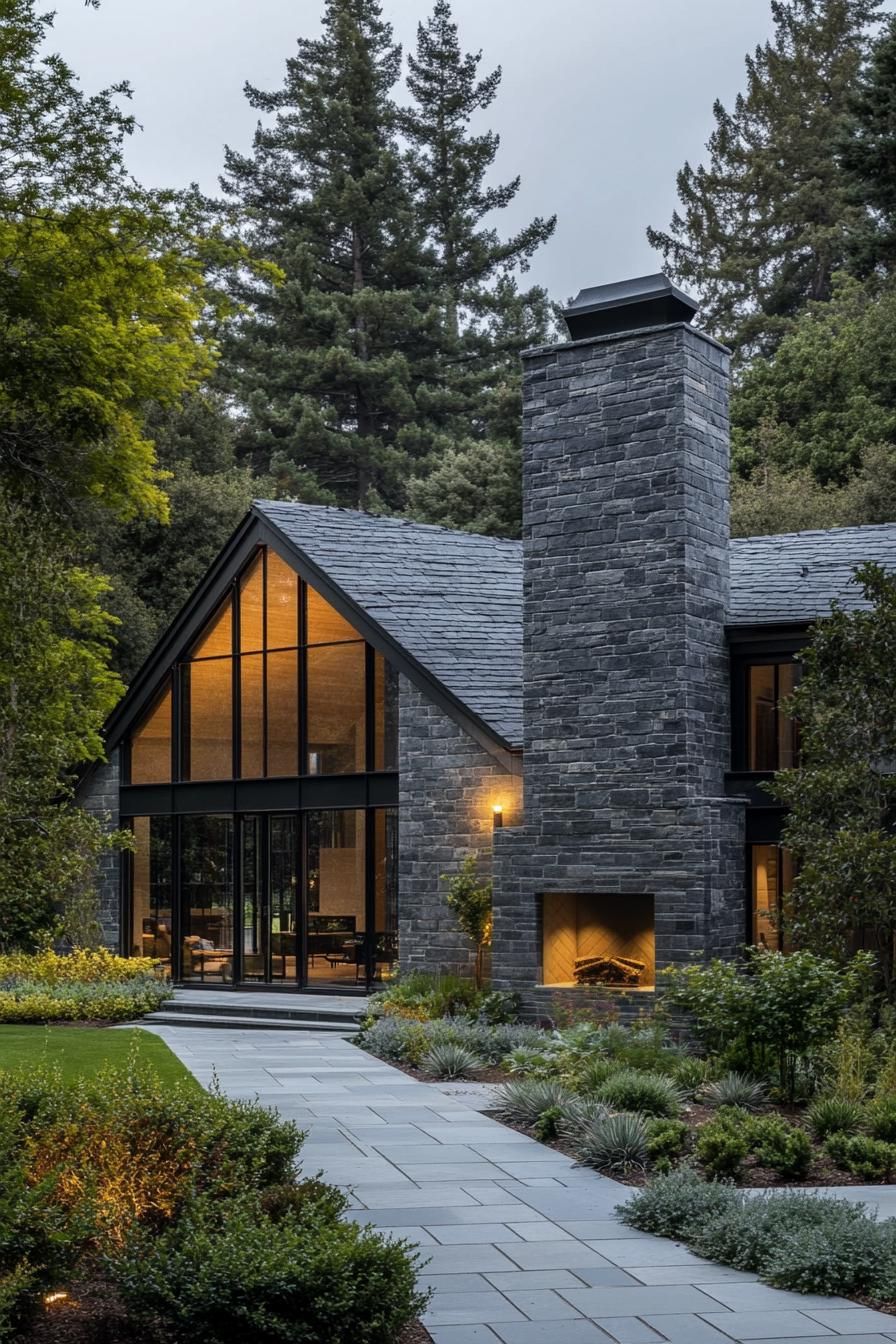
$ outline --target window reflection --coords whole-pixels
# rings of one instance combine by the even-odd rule
[[[791,695],[799,681],[799,666],[793,662],[749,666],[747,670],[748,732],[747,769],[759,771],[774,771],[797,765],[799,747],[798,724],[784,712],[780,703]]]
[[[136,817],[132,823],[135,846],[132,856],[131,954],[135,956],[148,957],[163,963],[170,971],[172,962],[172,848],[173,818],[169,816],[149,817]]]
[[[171,781],[172,717],[172,697],[170,687],[162,694],[136,731],[131,741],[130,756],[130,782],[134,784],[166,783]]]
[[[790,943],[786,930],[786,899],[792,887],[794,873],[792,856],[786,848],[773,845],[751,845],[752,894],[752,943],[774,950],[789,951]]]
[[[184,702],[184,716],[186,721],[184,775],[188,780],[222,780],[233,778],[232,705],[232,659],[216,658],[184,665],[182,682]]]
[[[308,812],[306,824],[306,898],[307,902],[308,978],[310,982],[328,981],[363,983],[366,978],[366,859],[364,812],[360,810],[330,810]]]
[[[365,671],[366,646],[362,643],[325,646],[309,649],[307,657],[307,697],[308,773],[332,775],[365,771],[366,765]]]
[[[234,893],[233,854],[233,818],[229,816],[185,816],[181,822],[181,896],[182,979],[217,983],[231,981],[233,974]]]

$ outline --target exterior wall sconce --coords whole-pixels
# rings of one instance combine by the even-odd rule
[[[495,804],[492,809],[493,821],[493,829],[500,829],[503,825],[503,808],[501,804]]]

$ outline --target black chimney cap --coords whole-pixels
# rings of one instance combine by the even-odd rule
[[[578,340],[678,322],[690,323],[699,307],[698,303],[678,288],[662,273],[581,290],[563,313],[571,340]]]

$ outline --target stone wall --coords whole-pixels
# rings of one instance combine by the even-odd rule
[[[402,969],[470,973],[475,959],[474,949],[459,931],[444,901],[446,886],[443,875],[456,873],[470,853],[479,855],[479,871],[485,878],[491,874],[494,804],[503,805],[505,826],[519,821],[520,779],[512,774],[403,676],[400,682],[399,717],[399,956]]]
[[[110,832],[118,828],[119,818],[120,752],[112,752],[107,763],[97,765],[78,792],[78,802],[87,811],[101,820],[106,830]],[[120,878],[121,856],[119,851],[107,850],[101,857],[98,871],[99,915],[106,945],[119,952],[122,934],[121,923]]]
[[[541,983],[541,895],[550,892],[654,896],[657,967],[736,951],[744,934],[743,806],[724,798],[730,727],[727,650],[723,633],[728,594],[728,355],[718,344],[688,326],[678,324],[535,350],[524,358],[524,723],[525,825],[496,837],[493,983],[523,993],[531,1010],[543,1012],[554,993]]]

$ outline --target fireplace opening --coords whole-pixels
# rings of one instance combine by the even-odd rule
[[[551,893],[542,896],[543,940],[543,985],[566,988],[597,985],[635,990],[655,987],[654,901],[651,895],[594,895]]]

